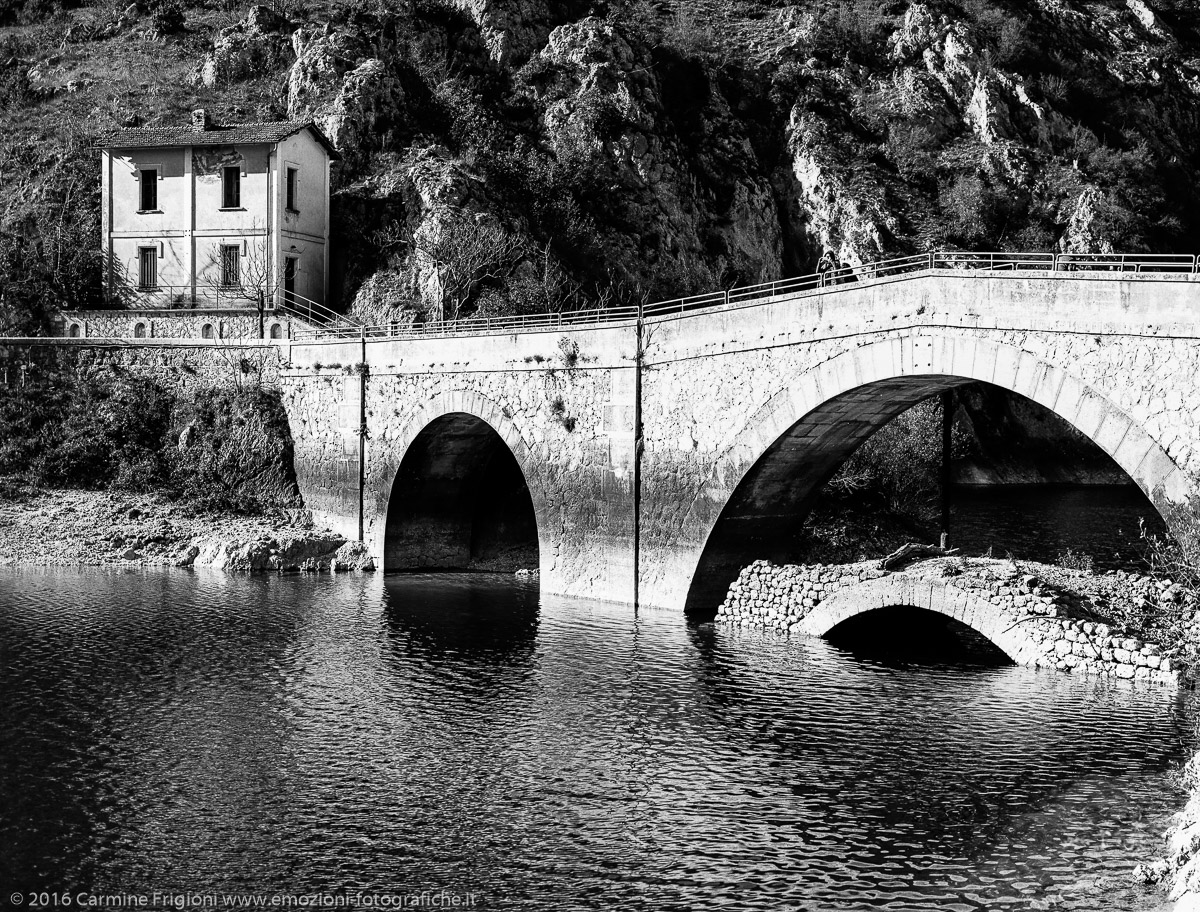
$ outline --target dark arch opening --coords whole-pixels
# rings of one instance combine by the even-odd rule
[[[390,495],[384,547],[384,571],[448,570],[512,572],[522,569],[537,569],[539,560],[537,524],[530,492],[519,464],[500,435],[482,419],[463,413],[453,413],[434,420],[417,435],[403,458]]]
[[[953,376],[926,375],[894,378],[857,387],[820,405],[777,438],[748,470],[725,503],[707,539],[689,589],[685,610],[696,618],[711,618],[740,570],[760,558],[777,563],[823,561],[804,556],[809,540],[806,522],[816,506],[826,508],[830,502],[829,482],[862,445],[896,418],[919,403],[952,390],[955,406],[955,426],[972,432],[984,451],[1007,445],[1012,456],[1025,464],[1038,466],[1039,476],[1055,482],[1070,482],[1069,473],[1053,474],[1053,462],[1065,460],[1059,443],[1049,445],[1037,435],[1049,434],[1069,443],[1069,459],[1087,463],[1108,482],[1124,480],[1129,505],[1125,512],[1141,513],[1156,530],[1164,527],[1159,513],[1127,474],[1097,445],[1049,409],[1006,389]],[[967,479],[980,476],[987,452],[977,452],[961,461]],[[1003,407],[1006,418],[987,434],[980,430],[988,423],[971,419]],[[936,540],[936,522],[927,528],[912,528],[911,540]],[[1056,546],[1047,553],[1015,556],[1054,560]],[[1006,542],[1000,539],[996,556],[1005,557]],[[843,558],[849,560],[876,555],[865,553]],[[1130,528],[1136,537],[1136,518]]]
[[[857,656],[888,664],[967,664],[993,666],[1014,664],[1008,656],[985,636],[962,622],[937,612],[911,606],[890,606],[865,611],[843,621],[826,633],[824,638],[834,646]]]

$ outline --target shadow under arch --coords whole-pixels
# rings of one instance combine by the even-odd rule
[[[521,465],[504,439],[490,423],[468,412],[454,411],[435,417],[415,435],[401,460],[389,493],[382,549],[384,571],[446,570],[511,572],[539,567],[539,531],[533,496]]]
[[[804,520],[822,487],[861,444],[899,414],[927,397],[974,382],[990,383],[1043,406],[1097,444],[1141,489],[1169,525],[1173,508],[1189,504],[1195,492],[1188,478],[1147,431],[1104,396],[1057,367],[1022,349],[974,339],[964,340],[916,336],[881,340],[845,352],[808,370],[757,410],[722,453],[710,475],[710,482],[691,505],[683,527],[703,531],[681,598],[688,614],[712,612],[741,568],[757,559],[787,560]]]

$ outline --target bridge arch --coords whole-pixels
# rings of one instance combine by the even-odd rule
[[[821,602],[801,622],[802,632],[815,636],[825,636],[845,621],[862,614],[891,607],[906,606],[923,609],[949,617],[973,629],[991,642],[1016,664],[1033,665],[1039,657],[1045,654],[1045,646],[1029,636],[1027,625],[1019,624],[999,607],[984,599],[949,585],[933,581],[892,576],[857,584],[840,590]]]
[[[648,603],[685,606],[688,611],[706,611],[717,603],[756,540],[780,545],[805,515],[822,486],[866,439],[910,406],[935,393],[976,381],[995,385],[1043,405],[1089,438],[1134,480],[1168,522],[1173,508],[1190,504],[1195,492],[1186,475],[1151,435],[1105,395],[1040,356],[1018,347],[974,337],[913,333],[876,340],[839,353],[805,371],[760,406],[718,452],[707,479],[688,508],[683,522],[682,548],[675,549],[659,579],[646,588]],[[781,559],[768,551],[749,557]]]
[[[392,456],[381,469],[374,540],[385,571],[413,569],[534,569],[545,564],[543,557],[554,553],[547,545],[549,514],[538,462],[510,417],[495,402],[471,390],[450,390],[430,398],[408,415],[398,436],[388,441],[385,451]]]

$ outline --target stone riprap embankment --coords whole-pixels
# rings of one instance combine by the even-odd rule
[[[880,570],[878,561],[836,565],[777,565],[760,560],[743,569],[718,611],[717,623],[734,627],[768,629],[788,634],[823,635],[846,619],[869,610],[894,606],[925,608],[959,620],[985,636],[1019,664],[1134,680],[1178,683],[1179,665],[1158,648],[1103,621],[1116,599],[1143,600],[1146,587],[1145,578],[1101,576],[1034,563],[953,557],[925,560],[894,572]]]
[[[148,566],[205,568],[229,571],[301,570],[316,571],[373,570],[374,562],[366,547],[327,530],[313,528],[310,515],[304,510],[275,510],[266,515],[249,516],[197,511],[156,495],[135,495],[88,491],[57,491],[38,494],[18,501],[0,502],[0,564],[56,566]]]

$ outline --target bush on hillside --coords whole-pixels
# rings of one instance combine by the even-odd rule
[[[148,378],[127,373],[117,366],[88,370],[61,363],[35,370],[10,369],[10,386],[0,400],[0,487],[14,492],[33,486],[164,492],[200,507],[256,511],[270,506],[298,506],[299,498],[292,463],[292,440],[278,392],[256,389],[201,389],[187,397]]]
[[[164,443],[171,485],[186,501],[205,508],[253,512],[269,506],[299,506],[299,498],[293,466],[293,443],[279,393],[258,388],[244,389],[213,388],[198,391],[189,399],[178,402],[174,408],[172,438]]]

